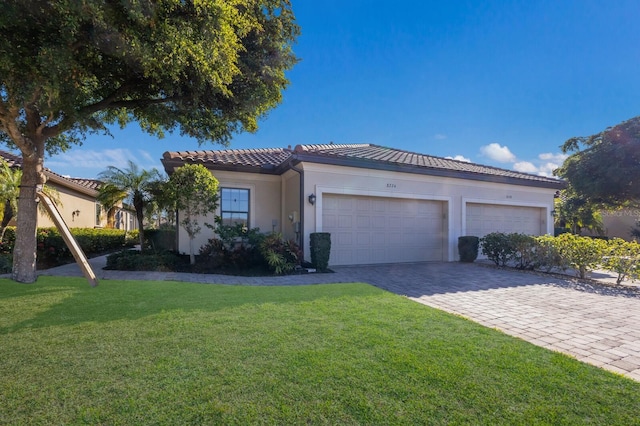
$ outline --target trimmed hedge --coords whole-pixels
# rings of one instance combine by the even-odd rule
[[[127,247],[131,237],[126,231],[115,229],[87,228],[70,228],[71,232],[82,249],[88,257],[93,256]],[[40,265],[48,266],[65,263],[74,259],[66,244],[57,229],[53,227],[37,229],[37,258]],[[15,227],[9,227],[6,231],[3,240],[0,245],[0,254],[12,254],[15,243]]]
[[[462,236],[458,238],[458,250],[460,262],[471,263],[477,259],[479,247],[479,243],[480,239],[476,236]]]
[[[322,272],[327,270],[329,262],[331,246],[331,242],[330,233],[324,232],[310,233],[310,254],[312,263],[316,269]]]
[[[600,268],[618,274],[617,281],[619,283],[626,279],[634,280],[640,277],[640,244],[619,239],[613,239],[609,241],[604,239],[579,236],[567,233],[554,237],[548,235],[535,237],[517,233],[508,234],[496,232],[488,234],[481,239],[482,253],[490,260],[499,266],[512,266],[520,269],[541,270],[548,272],[555,270],[563,271],[572,267],[580,278],[586,278],[591,271]]]

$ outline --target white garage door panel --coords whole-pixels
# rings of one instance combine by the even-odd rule
[[[543,223],[544,213],[544,209],[535,207],[508,206],[484,204],[468,203],[466,209],[466,230],[467,235],[473,235],[481,237],[491,232],[518,233],[522,233],[530,235],[540,235],[546,233],[546,224]]]
[[[443,213],[443,203],[438,201],[399,199],[376,197],[339,195],[323,195],[323,231],[331,233],[332,246],[330,264],[335,265],[428,261],[443,261],[444,224]]]

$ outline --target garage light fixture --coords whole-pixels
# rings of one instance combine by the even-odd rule
[[[312,193],[308,196],[308,200],[311,205],[314,205],[316,201],[316,195]]]

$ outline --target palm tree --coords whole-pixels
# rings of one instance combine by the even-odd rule
[[[138,224],[140,249],[144,251],[144,226],[143,228],[145,206],[151,198],[149,189],[153,182],[160,179],[160,174],[155,168],[151,170],[142,170],[133,162],[129,160],[128,167],[123,170],[111,165],[97,176],[106,183],[98,190],[101,193],[100,198],[104,200],[109,207],[111,207],[118,202],[127,199],[134,207]],[[113,201],[119,197],[119,200]]]
[[[10,167],[8,163],[0,158],[0,241],[2,241],[6,230],[10,222],[17,214],[17,203],[22,175],[21,169]],[[62,206],[58,192],[54,189],[46,185],[41,190],[51,198],[55,205]],[[40,203],[38,206],[40,212],[48,216],[47,210]]]
[[[11,168],[6,161],[0,159],[0,202],[2,210],[2,218],[0,222],[0,241],[2,241],[6,229],[10,221],[15,215],[17,211],[17,200],[19,192],[19,187],[22,175],[21,169],[15,168]]]

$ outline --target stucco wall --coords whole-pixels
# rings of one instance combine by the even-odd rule
[[[88,195],[76,192],[55,183],[47,183],[47,185],[58,192],[58,197],[61,202],[58,208],[62,216],[68,227],[73,228],[92,228],[96,227],[96,205],[95,198]],[[38,227],[51,227],[55,226],[53,222],[48,216],[41,213],[39,208],[38,217]],[[106,224],[106,217],[101,217],[101,225]]]
[[[550,189],[430,176],[404,173],[306,163],[302,165],[305,172],[305,197],[311,193],[316,193],[317,200],[314,206],[304,202],[305,226],[305,245],[308,245],[310,232],[322,232],[322,198],[325,193],[364,195],[399,198],[418,198],[444,201],[446,203],[448,236],[448,260],[457,259],[457,240],[459,236],[465,235],[466,221],[464,214],[466,203],[480,203],[527,206],[545,208],[547,212],[542,220],[541,229],[546,229],[548,233],[554,232],[550,213],[553,208],[553,196],[556,189]]]
[[[294,171],[288,171],[282,176],[283,188],[283,196],[281,225],[281,232],[286,239],[296,239],[296,226],[295,224],[301,220],[300,209],[300,175]]]
[[[273,228],[273,222],[278,222],[274,230],[278,233],[281,222],[281,177],[272,175],[249,173],[218,171],[214,171],[214,176],[218,179],[220,188],[240,188],[249,189],[250,196],[249,217],[249,228],[259,227],[262,232],[270,232]],[[214,236],[213,231],[204,226],[205,222],[213,225],[215,216],[220,214],[219,209],[216,213],[208,215],[204,218],[200,218],[199,222],[202,229],[194,240],[194,250],[197,255],[201,246]],[[178,248],[180,252],[189,253],[189,239],[185,231],[180,227]]]

